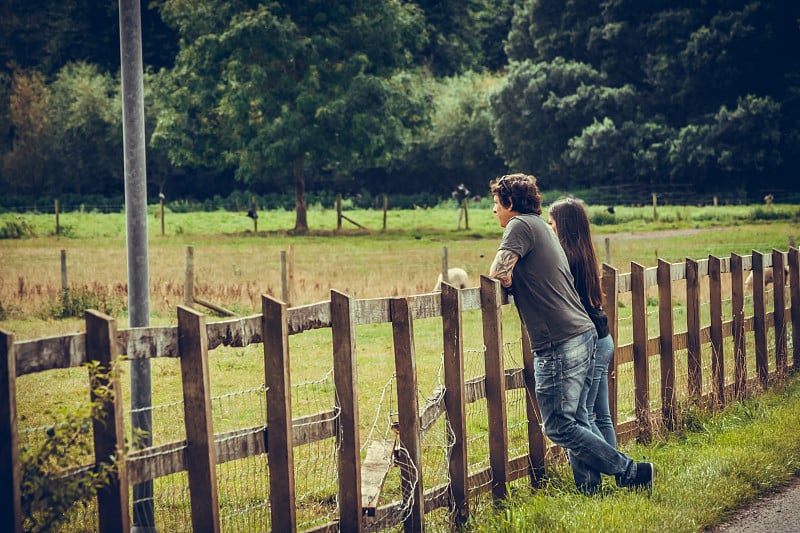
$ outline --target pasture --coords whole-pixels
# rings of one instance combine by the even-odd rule
[[[464,267],[470,274],[472,287],[488,268],[501,233],[487,208],[485,217],[470,215],[471,230],[441,230],[436,224],[446,220],[454,227],[457,210],[424,210],[396,213],[414,218],[404,229],[370,233],[321,231],[312,236],[294,236],[284,230],[266,230],[255,234],[244,231],[214,234],[205,229],[183,231],[177,235],[154,235],[158,220],[151,225],[150,244],[151,309],[153,325],[176,323],[175,306],[182,302],[184,251],[188,243],[195,247],[195,293],[244,316],[259,312],[260,294],[280,295],[280,252],[293,248],[293,306],[329,299],[331,288],[360,299],[429,293],[441,266],[442,247],[447,246],[449,265]],[[82,318],[54,319],[50,312],[62,299],[59,252],[66,249],[70,292],[100,294],[113,304],[120,327],[126,327],[124,309],[126,284],[124,226],[123,216],[82,214],[88,218],[72,228],[96,227],[98,233],[81,236],[76,228],[70,237],[46,235],[27,239],[0,241],[0,299],[4,312],[0,326],[20,339],[83,330]],[[676,262],[689,258],[702,259],[712,255],[748,254],[753,250],[784,249],[800,227],[796,219],[760,223],[736,220],[731,225],[715,225],[717,221],[692,222],[692,211],[682,207],[684,215],[670,223],[663,211],[657,223],[632,216],[618,225],[605,224],[594,228],[599,259],[604,260],[605,237],[609,239],[611,264],[621,272],[629,272],[631,260],[646,266],[654,266],[657,257]],[[20,420],[30,428],[45,426],[56,408],[85,402],[86,373],[75,369],[24,376],[18,384]],[[392,334],[388,325],[371,325],[358,328],[358,371],[363,399],[362,420],[377,423],[381,407],[375,399],[384,397],[391,372]],[[259,395],[264,370],[259,348],[216,349],[211,357],[213,394],[227,402]],[[293,382],[322,383],[330,367],[330,332],[322,330],[291,337]],[[436,387],[441,356],[441,324],[424,322],[415,327],[420,394]],[[180,401],[180,371],[174,361],[158,359],[154,362],[154,404],[169,407]],[[480,316],[465,314],[465,351],[480,357],[481,337]],[[229,409],[218,422],[221,427],[236,427],[237,417],[250,417],[264,408],[256,402],[254,406]],[[504,313],[506,332],[520,331],[514,313]],[[46,227],[51,215],[28,216],[31,224]],[[197,223],[186,219],[186,228],[209,228],[209,222]],[[630,317],[630,306],[620,301],[620,318]],[[222,213],[194,213],[192,217],[224,218]],[[365,212],[348,215],[361,222],[375,213]],[[620,337],[630,339],[630,330],[620,321]],[[360,428],[363,436],[376,428],[368,425]],[[128,403],[127,379],[123,379],[124,394]]]
[[[347,215],[373,231],[368,233],[347,224],[337,233],[335,211],[312,207],[309,212],[310,235],[291,235],[295,213],[286,211],[261,213],[257,234],[253,233],[253,222],[242,213],[222,212],[166,213],[164,236],[157,206],[151,208],[149,235],[149,263],[151,324],[175,323],[175,306],[182,302],[186,245],[194,246],[195,295],[245,316],[258,310],[261,293],[281,297],[281,252],[292,251],[291,305],[302,305],[328,299],[331,288],[357,298],[367,298],[419,294],[431,291],[442,264],[442,247],[447,248],[449,266],[464,268],[469,273],[471,286],[477,286],[478,276],[487,271],[502,233],[486,199],[469,210],[470,230],[458,229],[458,211],[455,204],[426,209],[388,211],[386,231],[382,230],[382,210],[348,210]],[[0,228],[24,225],[32,237],[0,240],[0,325],[23,339],[70,331],[75,323],[69,318],[52,320],[62,297],[61,250],[66,253],[67,285],[75,296],[84,296],[87,303],[102,303],[124,328],[127,293],[125,214],[69,213],[60,214],[60,236],[56,236],[54,214],[4,214],[0,214]],[[712,255],[748,254],[753,250],[785,249],[791,240],[800,236],[800,209],[790,205],[721,207],[661,206],[655,221],[652,207],[617,207],[614,216],[607,213],[604,206],[590,206],[597,254],[600,262],[607,261],[622,272],[630,272],[630,261],[653,267],[658,257],[673,262]]]

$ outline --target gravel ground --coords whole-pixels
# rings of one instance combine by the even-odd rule
[[[738,511],[731,520],[711,530],[714,533],[795,533],[800,532],[800,476],[779,492],[768,495],[756,501],[752,504]]]

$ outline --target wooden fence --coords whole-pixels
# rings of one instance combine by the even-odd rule
[[[178,326],[117,329],[114,319],[94,311],[86,311],[86,332],[14,343],[12,334],[0,330],[0,502],[0,530],[21,531],[20,476],[16,378],[25,374],[79,366],[93,360],[109,366],[123,353],[129,359],[161,357],[180,358],[186,440],[126,453],[120,395],[105,407],[107,424],[94,427],[95,465],[116,458],[116,477],[97,497],[99,531],[127,531],[130,527],[129,486],[187,471],[192,531],[220,531],[220,508],[216,468],[221,464],[240,458],[268,455],[268,497],[271,529],[278,531],[297,530],[294,448],[307,443],[334,438],[337,452],[337,518],[307,531],[362,531],[380,524],[390,527],[398,501],[370,509],[365,494],[375,495],[374,469],[362,455],[356,371],[356,326],[391,322],[397,387],[399,445],[394,459],[420,471],[420,433],[443,415],[454,434],[447,455],[448,487],[430,487],[420,478],[403,486],[409,509],[401,516],[405,531],[422,531],[427,513],[445,507],[456,524],[467,520],[471,498],[490,490],[494,498],[505,498],[509,482],[526,477],[536,485],[555,453],[542,433],[533,392],[533,356],[528,338],[522,331],[523,368],[504,368],[503,312],[513,312],[498,283],[484,275],[478,288],[458,290],[445,284],[441,292],[407,297],[357,300],[333,290],[329,301],[290,309],[282,302],[264,295],[261,314],[206,324],[206,316],[188,307],[178,307]],[[603,279],[608,314],[617,348],[610,374],[612,409],[617,419],[619,396],[619,374],[632,366],[635,416],[616,420],[620,440],[649,439],[655,428],[675,429],[682,404],[723,405],[788,374],[800,364],[800,271],[797,247],[784,251],[671,263],[661,261],[651,269],[632,262],[631,272],[622,274],[604,264]],[[222,345],[244,346],[263,343],[267,425],[221,433],[213,432],[208,352]],[[331,328],[336,409],[298,418],[292,415],[289,336],[320,328]],[[445,391],[422,409],[418,404],[413,322],[426,318],[441,318]],[[488,414],[489,467],[468,472],[466,405],[485,398]],[[481,310],[486,374],[479,380],[464,380],[462,315],[468,310]],[[509,458],[506,392],[516,389],[525,390],[528,446],[524,454]],[[623,298],[631,301],[632,341],[620,343],[618,311]],[[765,275],[770,267],[780,273],[788,263],[788,282],[775,275],[771,312],[767,312]],[[675,332],[674,300],[685,297],[686,331]],[[661,398],[650,399],[650,370],[657,356]],[[744,273],[752,271],[752,315],[746,317]],[[677,382],[676,353],[686,350],[686,385]],[[648,309],[657,298],[658,335],[649,334]],[[700,296],[708,290],[710,323],[702,325]],[[730,312],[723,311],[723,277],[730,280]],[[754,354],[747,353],[746,333],[753,332]],[[791,359],[786,338],[791,323]],[[756,375],[747,375],[752,356]],[[672,290],[685,282],[685,294]],[[733,353],[723,353],[732,340]],[[767,345],[771,331],[775,348]],[[703,373],[710,365],[711,379]],[[724,368],[732,360],[733,372]]]

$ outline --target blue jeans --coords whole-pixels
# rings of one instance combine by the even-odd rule
[[[620,452],[591,430],[585,403],[593,380],[589,369],[593,367],[597,338],[596,330],[592,329],[560,344],[534,353],[534,360],[536,397],[542,417],[545,434],[552,442],[568,451],[576,485],[585,493],[594,493],[601,484],[601,473],[616,476],[621,483],[631,482],[636,474],[636,464],[630,457]]]
[[[610,446],[616,447],[617,443],[615,431],[610,411],[609,400],[608,377],[609,366],[613,358],[614,352],[614,342],[610,334],[598,340],[595,355],[595,361],[593,367],[592,384],[586,399],[586,407],[593,432],[603,437]]]

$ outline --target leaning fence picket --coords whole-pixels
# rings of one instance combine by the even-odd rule
[[[266,295],[262,299],[262,330],[263,340],[267,413],[270,502],[273,531],[296,531],[296,516],[292,412],[291,407],[291,386],[289,360],[288,325],[286,304]]]
[[[508,448],[505,376],[503,353],[501,294],[500,282],[486,276],[480,276],[480,287],[483,324],[483,334],[485,350],[485,383],[488,417],[490,464],[492,476],[492,494],[495,499],[505,498],[507,492],[508,470]]]
[[[129,491],[126,465],[124,460],[115,461],[116,458],[124,459],[124,429],[122,413],[121,390],[117,365],[116,334],[116,322],[112,317],[90,310],[85,312],[86,332],[86,346],[87,360],[97,362],[99,366],[91,369],[90,392],[92,401],[99,403],[98,409],[99,415],[93,419],[93,434],[96,465],[114,463],[115,467],[110,477],[108,485],[100,489],[97,494],[100,532],[126,531],[130,529]],[[107,389],[109,396],[101,396],[97,394],[98,389]]]
[[[659,292],[659,333],[660,367],[661,411],[663,422],[668,431],[673,431],[677,426],[677,397],[675,387],[674,321],[672,303],[672,278],[671,274],[672,266],[669,262],[659,259],[657,269],[657,280]]]
[[[773,310],[773,315],[775,346],[775,355],[776,371],[779,378],[785,377],[788,373],[787,350],[787,343],[785,295],[784,256],[780,250],[772,249],[772,256],[773,280],[773,299],[774,303]]]
[[[7,531],[11,533],[21,533],[23,520],[21,506],[21,492],[17,414],[16,381],[16,359],[14,345],[14,338],[12,334],[0,329],[0,468],[3,475],[0,475],[0,501],[4,502],[0,507],[0,530]]]
[[[356,365],[356,339],[352,298],[342,293],[332,290],[330,307],[334,366],[334,376],[337,406],[340,410],[338,440],[338,467],[339,477],[338,482],[339,524],[342,531],[361,532],[362,528],[361,512],[362,508],[360,442],[358,427],[359,420],[357,372]]]
[[[454,438],[449,460],[449,474],[451,482],[452,512],[454,524],[459,527],[465,523],[469,516],[467,447],[466,406],[464,388],[464,371],[462,306],[461,291],[447,283],[442,283],[441,290],[444,371],[445,387],[445,402],[448,423],[452,429]]]
[[[792,247],[789,251],[788,255],[790,291],[791,319],[792,327],[792,339],[793,365],[795,369],[800,368],[800,255],[798,248]]]
[[[607,315],[609,328],[609,333],[612,337],[615,347],[619,346],[618,315],[619,278],[617,270],[607,264],[603,264],[601,281],[603,293],[603,302],[602,306]],[[613,424],[616,428],[618,422],[617,411],[618,369],[619,362],[618,351],[615,349],[613,358],[609,365],[608,381],[609,397],[609,406]]]
[[[635,410],[638,427],[638,437],[641,441],[648,442],[652,436],[652,428],[650,418],[649,375],[647,304],[646,299],[645,267],[632,261],[631,266],[631,281],[633,332],[633,354]]]
[[[218,489],[216,473],[216,459],[211,407],[210,380],[208,362],[208,346],[205,315],[181,304],[178,308],[178,336],[184,403],[184,415],[187,445],[185,452],[190,492],[192,525],[195,531],[220,532]]]
[[[690,395],[699,406],[702,400],[702,361],[701,338],[700,293],[699,262],[686,258],[686,265],[687,339],[688,390]]]
[[[733,384],[734,398],[738,400],[743,398],[746,394],[747,380],[746,353],[746,334],[744,308],[743,269],[743,258],[737,254],[732,253],[730,259],[732,302],[732,327],[734,358],[734,380]]]
[[[709,278],[710,322],[712,385],[712,403],[718,407],[725,404],[725,375],[723,335],[722,288],[721,284],[722,260],[709,254],[708,261]]]
[[[754,311],[755,359],[758,376],[763,389],[767,388],[769,380],[768,354],[766,324],[766,310],[764,280],[764,254],[753,250],[752,255],[752,280]]]
[[[398,412],[400,440],[401,466],[405,471],[402,478],[404,499],[408,500],[410,511],[403,521],[404,531],[408,533],[418,533],[424,531],[424,492],[421,463],[422,455],[421,450],[416,361],[412,311],[407,298],[391,298],[390,305],[394,345],[395,369],[397,380],[397,403],[405,407]]]

